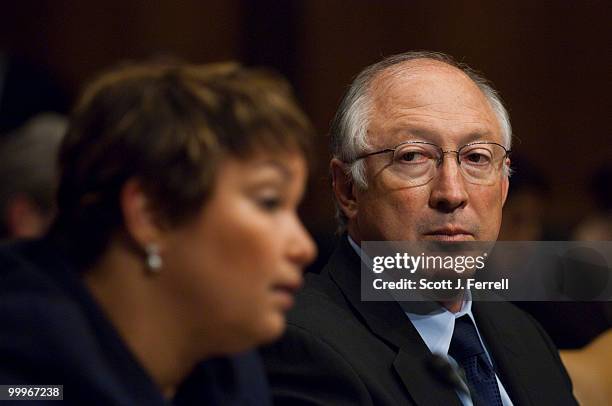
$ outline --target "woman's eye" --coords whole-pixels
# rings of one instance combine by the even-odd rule
[[[275,197],[266,197],[258,198],[257,201],[258,205],[262,208],[267,211],[273,211],[279,208],[282,204],[282,200],[278,197],[274,196]]]

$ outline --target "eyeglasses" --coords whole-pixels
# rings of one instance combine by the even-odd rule
[[[495,182],[505,159],[512,152],[501,145],[493,142],[476,142],[463,145],[457,150],[444,150],[439,146],[428,142],[416,141],[405,141],[395,147],[368,153],[359,156],[352,162],[372,156],[387,153],[393,153],[392,160],[389,165],[390,169],[411,186],[418,186],[426,184],[435,177],[438,168],[443,162],[445,153],[455,153],[458,166],[464,177],[468,182],[481,185],[490,185]]]

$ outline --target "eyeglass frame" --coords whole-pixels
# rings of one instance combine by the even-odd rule
[[[419,144],[432,146],[438,149],[441,153],[439,159],[436,159],[436,167],[440,166],[443,162],[445,154],[450,153],[455,153],[458,166],[461,166],[460,155],[461,150],[467,147],[475,145],[496,145],[502,148],[506,152],[501,159],[501,161],[508,158],[512,150],[505,147],[498,143],[490,141],[477,141],[463,145],[456,150],[444,150],[443,148],[436,144],[424,141],[404,141],[392,148],[388,148],[381,150],[363,154],[357,157],[348,163],[354,163],[359,160],[364,159],[371,156],[390,152],[395,153],[396,150],[407,144]]]

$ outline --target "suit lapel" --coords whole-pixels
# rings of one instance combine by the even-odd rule
[[[331,278],[337,285],[349,302],[360,319],[377,337],[385,342],[397,352],[393,367],[405,387],[417,405],[461,405],[460,401],[452,388],[436,379],[426,366],[426,360],[431,353],[419,334],[397,302],[374,302],[362,301],[360,295],[360,274],[361,260],[348,242],[346,235],[343,235],[337,248],[323,272],[328,272]]]

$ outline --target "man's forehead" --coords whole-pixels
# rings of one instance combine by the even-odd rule
[[[421,75],[439,74],[444,73],[454,75],[461,76],[469,80],[469,77],[460,69],[446,62],[433,59],[419,58],[420,59],[407,60],[387,67],[378,72],[373,78],[373,82],[380,80],[388,80],[397,77],[414,77]]]
[[[424,59],[404,62],[395,67],[388,68],[375,77],[370,88],[372,103],[369,133],[385,133],[385,144],[396,138],[401,141],[410,136],[427,140],[440,142],[439,138],[455,134],[466,142],[481,139],[501,141],[499,123],[486,97],[474,82],[463,72],[457,68],[439,61]]]
[[[476,96],[480,98],[484,96],[476,84],[461,70],[444,62],[430,59],[418,59],[402,62],[384,69],[373,78],[369,90],[372,97],[378,100],[387,100],[386,96],[392,95],[393,91],[399,89],[403,92],[411,92],[419,95],[423,90],[430,92],[442,91],[446,89],[450,92],[454,91],[460,91],[460,95],[464,95],[465,91],[469,91],[471,97]]]

